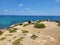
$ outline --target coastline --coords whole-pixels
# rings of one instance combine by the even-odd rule
[[[16,25],[22,24],[21,23],[21,22],[17,23],[11,25],[11,26],[1,29],[0,30],[1,31],[6,30],[15,26]],[[46,22],[56,22],[56,23],[60,21],[57,20],[57,22],[55,21],[50,21],[49,17],[48,20],[41,20],[39,21]],[[30,20],[32,24],[33,23],[35,23],[40,20],[36,20],[34,21]],[[27,24],[28,22],[29,21],[24,21],[23,23],[22,21],[23,24]]]
[[[60,37],[59,33],[60,35],[60,27],[59,27],[57,22],[52,22],[48,20],[49,21],[44,21],[38,20],[36,21],[32,22],[34,21],[29,21],[21,23],[14,24],[9,27],[11,28],[5,28],[5,30],[0,30],[3,31],[3,34],[1,34],[0,39],[0,45],[5,45],[5,44],[9,45],[13,45],[14,44],[15,45],[17,43],[17,44],[21,43],[22,44],[29,45],[30,42],[30,45],[35,44],[33,45],[38,45],[36,44],[41,45],[41,43],[45,45],[47,42],[47,45],[51,44],[52,45],[57,44],[55,45],[59,45],[60,43],[58,42],[60,42],[59,38],[60,40],[59,36]],[[16,39],[19,39],[20,41],[20,38],[21,38],[24,37],[23,40],[21,40],[22,41],[18,43],[18,42],[15,41],[19,41]],[[36,26],[37,26],[37,27],[36,28]],[[57,36],[57,34],[58,34],[58,35]],[[2,38],[2,39],[1,40],[1,38]],[[44,41],[44,39],[45,39],[45,40]],[[32,43],[32,41],[33,41],[33,42]],[[3,42],[4,42],[4,43],[3,44]],[[8,42],[8,43],[7,44],[7,42]]]
[[[45,20],[50,19],[50,21],[55,21],[60,20],[60,16],[16,16],[12,15],[14,16],[10,15],[12,16],[7,15],[3,16],[5,15],[1,16],[0,17],[0,28],[2,29],[10,26],[14,24],[23,22],[31,20],[33,21],[40,20]]]

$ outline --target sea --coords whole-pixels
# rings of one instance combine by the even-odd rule
[[[46,20],[50,19],[50,21],[59,21],[60,20],[60,16],[28,16],[16,15],[0,15],[0,29],[3,29],[9,27],[14,24],[19,23],[26,22],[27,21],[31,21],[42,20]]]

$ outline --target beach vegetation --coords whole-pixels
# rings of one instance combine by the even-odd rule
[[[19,24],[20,26],[24,24],[22,23]]]
[[[0,39],[1,41],[5,39],[7,38],[3,37]]]
[[[20,43],[24,37],[20,37],[20,38],[14,41],[13,44],[14,45],[20,45]]]
[[[43,20],[37,20],[37,23],[39,23]]]
[[[59,21],[58,26],[60,26],[60,22]]]
[[[30,38],[32,38],[34,41],[37,37],[39,36],[37,36],[33,34]]]
[[[45,28],[46,26],[42,23],[37,23],[33,25],[35,26],[33,27],[38,28]]]
[[[24,24],[23,27],[27,26],[29,24]]]
[[[59,23],[60,21],[54,21]]]
[[[24,33],[28,33],[28,31],[26,30],[21,30],[23,34]]]
[[[9,29],[10,33],[15,32],[16,32],[17,28],[14,28],[10,30]]]
[[[4,32],[0,31],[0,35],[4,34],[2,33]]]
[[[37,22],[48,21],[50,21],[50,19],[46,19],[48,20],[37,20]]]
[[[60,21],[55,21],[59,24],[57,25],[60,26]]]

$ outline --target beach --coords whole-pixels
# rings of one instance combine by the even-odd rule
[[[0,45],[60,45],[60,0],[0,0]]]
[[[38,23],[42,23],[45,24],[46,27],[45,28],[36,28],[34,27],[34,23],[36,23],[35,21],[34,23],[31,24],[28,24],[28,22],[24,22],[23,25],[21,24],[20,25],[13,25],[8,30],[4,31],[4,33],[2,35],[0,35],[0,40],[1,38],[4,37],[4,39],[0,41],[0,45],[60,45],[60,27],[59,27],[57,22],[43,21]],[[17,29],[16,32],[9,32],[9,30],[13,29],[14,28]],[[16,41],[15,40],[20,39],[21,41],[19,41],[19,43]],[[28,24],[28,25],[25,25],[25,24]],[[23,25],[25,25],[24,27]],[[22,38],[22,40],[20,38]],[[16,44],[17,42],[18,44]],[[26,31],[24,32],[24,31]],[[34,37],[33,36],[34,36]],[[15,41],[15,42],[14,41]],[[14,43],[13,42],[14,42]]]

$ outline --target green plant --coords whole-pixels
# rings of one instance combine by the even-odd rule
[[[19,45],[20,41],[20,39],[18,39],[14,41],[13,44],[14,45]]]
[[[59,23],[60,21],[54,21]]]
[[[15,29],[9,30],[11,32],[9,33],[16,32],[17,28],[13,28]]]
[[[39,36],[37,36],[33,34],[31,37],[33,40],[37,38]]]
[[[0,35],[4,34],[2,33],[4,32],[0,31]]]
[[[10,30],[10,33],[15,32],[17,31],[15,30]]]
[[[24,24],[22,23],[19,24],[20,26]]]
[[[12,29],[15,30],[17,30],[17,28]]]
[[[60,26],[60,22],[59,21],[58,26]]]
[[[13,44],[14,45],[20,45],[20,43],[24,37],[20,37],[20,38],[14,41]]]
[[[42,23],[37,23],[33,25],[35,26],[33,27],[38,28],[45,28],[46,26]]]
[[[3,37],[0,39],[1,41],[5,39],[7,38]]]
[[[23,27],[27,26],[29,24],[24,24]]]
[[[21,30],[23,34],[24,33],[28,33],[28,31],[26,30]]]
[[[59,24],[57,25],[60,26],[60,21],[55,21]]]
[[[43,20],[37,20],[37,23],[39,23]]]

